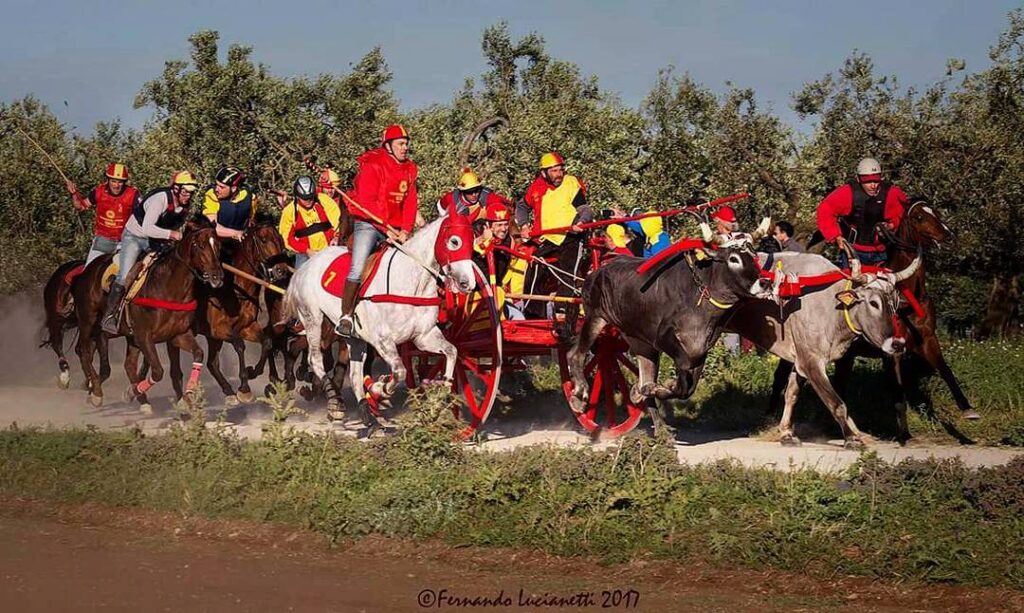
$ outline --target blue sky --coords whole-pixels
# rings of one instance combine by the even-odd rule
[[[149,110],[132,110],[132,101],[143,82],[159,75],[167,58],[187,59],[188,35],[202,28],[219,30],[223,46],[236,42],[253,45],[255,59],[268,65],[274,74],[285,76],[345,71],[373,46],[380,45],[394,74],[392,87],[405,109],[449,100],[467,76],[478,76],[485,68],[479,49],[482,29],[504,18],[516,36],[535,31],[543,35],[552,56],[574,62],[631,105],[636,105],[653,86],[659,69],[671,64],[718,91],[729,81],[756,89],[760,100],[791,122],[790,95],[804,83],[836,69],[855,48],[871,54],[880,73],[895,74],[903,84],[925,86],[942,77],[947,57],[964,58],[971,72],[987,66],[987,50],[1007,24],[1007,12],[1021,6],[1021,1],[958,2],[947,0],[916,2],[853,0],[838,2],[724,0],[719,2],[574,1],[466,2],[448,0],[407,2],[371,1],[352,3],[303,0],[284,2],[170,1],[0,0],[0,100],[8,102],[33,92],[70,126],[89,133],[96,121],[117,118],[137,127],[149,116]]]

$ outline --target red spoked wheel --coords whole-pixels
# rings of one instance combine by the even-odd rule
[[[631,383],[626,376],[637,377],[638,368],[627,356],[628,346],[616,329],[608,327],[598,337],[592,347],[584,368],[584,376],[589,386],[589,397],[582,412],[573,412],[579,423],[589,432],[600,439],[615,439],[635,429],[645,412],[644,405],[634,403],[630,398]],[[567,402],[572,406],[574,387],[569,373],[566,350],[559,350],[558,354],[564,392]]]
[[[452,392],[463,400],[452,408],[457,418],[467,423],[458,436],[463,440],[471,437],[488,418],[498,393],[503,357],[502,351],[503,337],[499,311],[495,297],[482,272],[474,265],[478,291],[471,294],[450,293],[441,307],[446,313],[448,324],[443,334],[458,350],[458,359],[453,375]],[[417,361],[414,365],[411,354],[404,356],[410,387],[424,381],[437,379],[443,376],[446,362],[445,357],[435,354],[416,353]]]

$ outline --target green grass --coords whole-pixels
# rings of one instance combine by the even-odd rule
[[[677,465],[672,445],[633,435],[611,450],[524,448],[505,453],[484,453],[449,443],[454,423],[440,419],[444,411],[413,411],[402,434],[366,443],[340,437],[299,433],[278,422],[271,423],[260,442],[243,442],[221,430],[194,423],[157,437],[89,430],[44,431],[11,429],[0,433],[0,493],[73,502],[93,502],[213,517],[274,521],[318,530],[334,541],[372,534],[441,539],[455,545],[505,546],[537,549],[560,555],[593,555],[611,563],[640,558],[707,561],[719,565],[786,569],[826,577],[841,573],[898,581],[915,580],[1024,588],[1024,458],[1002,468],[970,470],[955,462],[906,462],[892,467],[868,455],[844,475],[750,469],[726,462],[693,467]],[[437,409],[440,401],[433,392],[413,402]]]

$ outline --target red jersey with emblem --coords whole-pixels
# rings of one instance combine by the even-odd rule
[[[416,188],[418,169],[415,163],[410,160],[399,162],[382,147],[365,152],[358,158],[359,166],[351,196],[359,205],[394,227],[411,232],[415,222],[418,204],[418,196]],[[357,219],[372,221],[363,213],[349,203],[348,209]]]
[[[109,192],[106,184],[99,184],[88,193],[86,200],[96,208],[95,235],[119,242],[126,223],[140,197],[138,190],[133,186],[125,186],[121,193],[115,196]]]

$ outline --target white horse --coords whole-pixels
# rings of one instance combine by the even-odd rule
[[[355,309],[355,333],[359,338],[349,339],[351,357],[349,377],[353,392],[358,400],[364,422],[371,430],[380,425],[368,410],[363,383],[367,353],[365,343],[369,343],[389,365],[392,374],[378,386],[386,398],[393,394],[398,382],[406,379],[406,371],[397,346],[412,341],[420,350],[441,354],[446,358],[444,375],[447,382],[452,380],[457,359],[457,348],[447,341],[438,327],[438,281],[443,280],[459,292],[468,293],[475,289],[476,279],[472,257],[473,234],[468,217],[449,213],[416,232],[400,249],[389,248],[382,256],[375,275],[370,281]],[[321,350],[321,328],[325,315],[332,325],[341,318],[341,299],[325,291],[321,284],[323,275],[334,259],[348,251],[345,247],[327,247],[313,256],[296,271],[289,285],[284,301],[284,318],[298,317],[305,328],[308,347],[308,365],[323,384],[328,398],[328,417],[335,420],[343,417],[339,391],[325,372]]]

